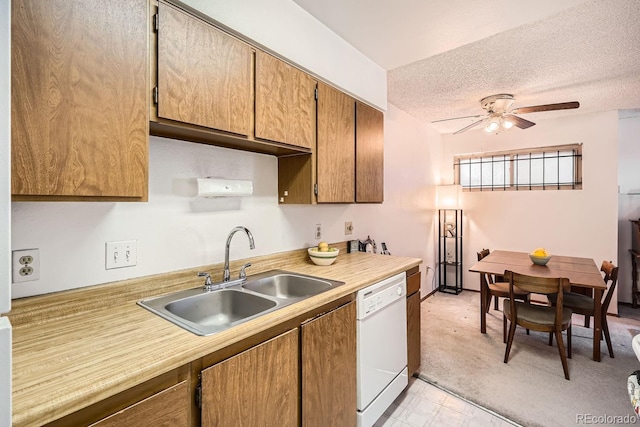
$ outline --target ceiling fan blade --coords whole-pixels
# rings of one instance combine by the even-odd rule
[[[453,135],[459,134],[469,129],[486,121],[490,119],[490,117],[486,117],[469,125],[453,133]]]
[[[511,111],[512,113],[519,114],[537,112],[550,111],[557,110],[572,109],[579,108],[580,104],[576,101],[572,102],[568,102],[552,104],[548,104],[542,105],[525,107],[517,108]]]
[[[530,121],[511,114],[504,117],[506,119],[512,122],[517,127],[521,129],[526,129],[535,125],[535,123]]]
[[[460,119],[471,118],[475,118],[482,117],[485,115],[483,114],[479,114],[481,115],[465,116],[452,118],[436,120],[431,122],[432,123],[442,122],[447,121]]]

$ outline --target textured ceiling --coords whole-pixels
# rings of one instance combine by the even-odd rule
[[[577,0],[522,2],[499,0],[491,2],[400,0],[393,2],[382,0],[327,0],[320,2],[309,0],[294,0],[301,6],[388,71],[388,101],[426,123],[439,119],[482,114],[479,99],[492,94],[509,93],[515,96],[514,108],[526,106],[579,100],[581,107],[575,110],[523,114],[523,118],[536,122],[553,117],[590,112],[640,108],[640,0]],[[454,132],[475,120],[459,119],[430,125],[442,133]]]

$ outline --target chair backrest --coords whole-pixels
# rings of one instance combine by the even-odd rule
[[[509,300],[511,312],[516,320],[517,318],[517,307],[515,303],[514,285],[523,291],[547,295],[552,294],[557,294],[555,308],[555,330],[561,330],[563,303],[563,291],[570,291],[570,283],[568,278],[540,277],[526,275],[517,273],[507,270],[504,275],[505,279],[509,282],[509,290],[510,296]]]
[[[619,267],[615,266],[611,261],[603,261],[601,268],[601,271],[605,273],[604,279],[605,283],[611,282],[610,286],[604,299],[602,303],[602,311],[603,315],[606,315],[613,293],[614,293],[617,282],[618,271]]]
[[[488,249],[483,249],[479,252],[477,252],[477,260],[480,261],[485,257],[489,255],[490,254],[490,250]]]
[[[505,280],[509,281],[510,287],[515,286],[526,292],[536,293],[545,295],[558,293],[558,298],[561,298],[563,291],[568,291],[570,288],[570,283],[568,278],[539,277],[521,274],[510,271],[505,271]]]
[[[484,280],[489,284],[493,284],[494,283],[492,275],[490,274],[481,273],[480,275],[481,283],[483,279]],[[477,252],[477,260],[480,261],[491,253],[489,249],[483,249],[479,252]]]

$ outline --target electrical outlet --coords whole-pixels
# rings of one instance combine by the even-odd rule
[[[353,232],[353,228],[352,223],[350,220],[349,222],[345,222],[345,235],[351,235]]]
[[[16,250],[12,252],[12,283],[18,283],[39,280],[40,276],[40,264],[39,249],[35,248],[34,249]]]
[[[106,246],[105,269],[113,269],[127,267],[131,267],[137,265],[137,240],[131,240],[129,241],[106,242]]]
[[[320,240],[322,238],[321,225],[322,224],[316,224],[315,227],[315,238],[316,240]]]

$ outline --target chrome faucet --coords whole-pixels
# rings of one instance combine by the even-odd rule
[[[251,232],[245,227],[241,226],[237,226],[231,230],[226,243],[225,250],[225,260],[223,276],[223,282],[228,282],[231,278],[229,267],[229,253],[230,245],[233,235],[238,231],[243,231],[247,234],[249,241],[249,245],[251,250],[255,249],[254,240]],[[242,268],[241,275],[246,279],[246,275],[244,269],[250,265],[246,265]]]
[[[209,273],[203,272],[196,273],[199,277],[205,277],[205,282],[203,288],[207,291],[219,290],[231,286],[245,283],[247,279],[245,268],[251,267],[251,263],[245,264],[240,270],[238,279],[231,280],[229,265],[229,253],[230,245],[233,235],[238,231],[244,231],[247,235],[249,239],[250,249],[254,249],[255,248],[253,236],[247,228],[238,225],[237,227],[233,228],[228,237],[225,247],[225,260],[223,276],[223,280],[220,282],[212,283]]]

